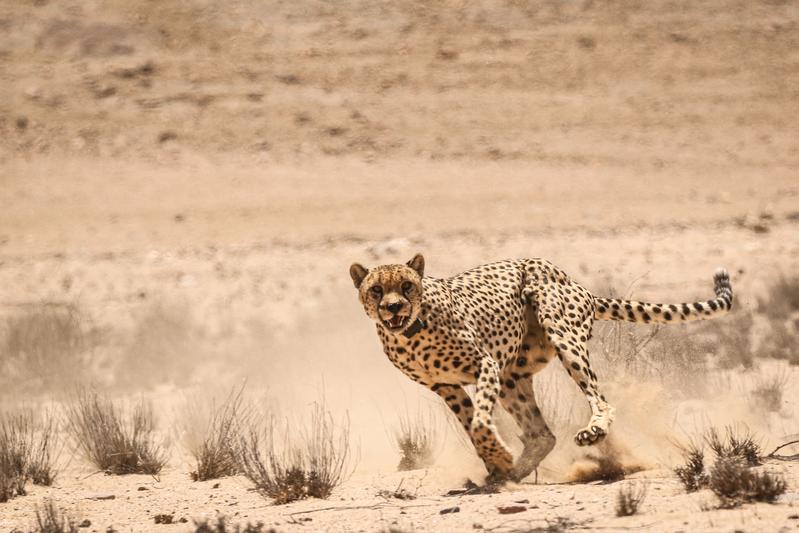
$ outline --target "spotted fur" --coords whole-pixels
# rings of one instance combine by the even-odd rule
[[[436,392],[459,419],[492,477],[521,479],[529,475],[555,446],[555,438],[541,415],[533,393],[532,376],[556,357],[587,398],[592,414],[588,424],[575,435],[577,445],[592,445],[606,436],[615,413],[599,390],[595,373],[590,366],[587,346],[594,319],[670,323],[711,318],[728,312],[732,303],[732,291],[727,272],[719,268],[714,277],[716,299],[686,304],[656,304],[596,297],[551,263],[541,259],[506,260],[481,266],[446,279],[424,276],[424,257],[417,255],[405,265],[384,265],[368,270],[356,262],[349,271],[367,315],[376,322],[378,335],[389,360],[412,380]],[[497,402],[508,410],[522,430],[523,452],[514,465],[512,455],[496,430],[492,412]],[[463,388],[468,385],[477,385],[473,397]]]

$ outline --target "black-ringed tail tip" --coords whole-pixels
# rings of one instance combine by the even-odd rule
[[[595,297],[595,318],[602,320],[615,320],[650,323],[675,323],[711,319],[727,313],[732,308],[733,294],[728,272],[723,268],[717,268],[714,273],[714,288],[715,298],[704,301],[686,303],[670,304],[650,303],[630,300]]]

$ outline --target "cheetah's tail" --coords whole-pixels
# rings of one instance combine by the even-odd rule
[[[709,319],[725,314],[731,309],[733,294],[728,272],[722,268],[718,268],[714,274],[714,290],[716,298],[701,302],[674,304],[656,304],[627,300],[595,297],[595,318],[601,320],[610,320],[652,323],[674,323]]]

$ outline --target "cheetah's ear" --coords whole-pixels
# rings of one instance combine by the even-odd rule
[[[368,271],[365,267],[358,263],[353,263],[349,270],[350,275],[354,283],[355,288],[359,288],[364,279],[367,275]]]
[[[424,258],[421,254],[417,254],[409,261],[408,261],[407,265],[418,273],[420,277],[424,277],[424,271],[425,263]]]

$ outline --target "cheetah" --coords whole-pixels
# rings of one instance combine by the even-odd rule
[[[355,262],[349,271],[366,313],[374,322],[385,354],[392,363],[412,380],[438,394],[458,418],[487,469],[490,480],[520,480],[531,474],[554,447],[556,439],[542,417],[534,395],[532,377],[556,357],[589,401],[591,420],[573,438],[579,446],[594,445],[607,435],[615,412],[599,389],[595,372],[591,369],[587,347],[594,320],[622,320],[647,323],[674,323],[714,318],[731,310],[733,295],[727,270],[720,268],[714,273],[714,299],[695,303],[657,304],[594,296],[557,267],[543,259],[506,260],[483,265],[446,279],[424,276],[425,260],[419,253],[406,263],[377,266],[370,270]],[[510,452],[498,433],[492,415],[498,401],[511,415],[520,428],[523,451],[515,463]],[[471,397],[463,387],[476,385]]]

